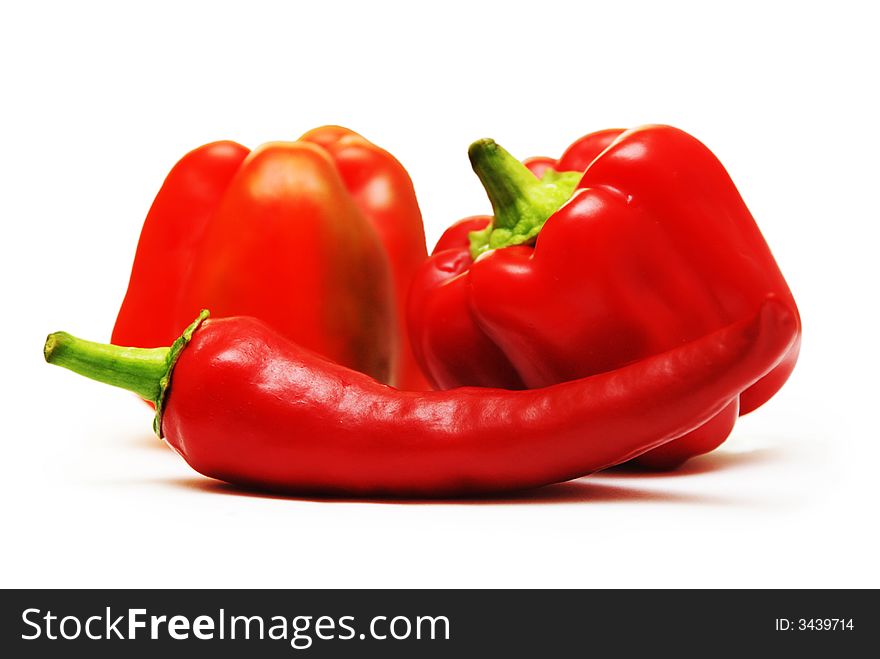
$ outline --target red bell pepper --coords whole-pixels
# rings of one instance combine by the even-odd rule
[[[668,126],[647,126],[627,131],[615,130],[591,134],[574,143],[557,162],[543,157],[521,164],[491,140],[478,141],[470,148],[470,159],[492,202],[494,216],[464,219],[445,233],[413,284],[409,312],[411,336],[417,357],[436,386],[444,389],[462,385],[535,388],[609,371],[678,346],[742,318],[770,294],[780,298],[797,314],[793,297],[763,237],[725,169],[705,146],[684,132]],[[796,339],[776,367],[730,399],[721,411],[700,428],[637,459],[641,464],[662,468],[676,467],[692,456],[715,449],[728,436],[737,417],[762,405],[782,386],[794,367],[800,344],[800,319]]]
[[[321,145],[333,160],[349,192],[357,205],[375,229],[389,259],[394,286],[397,315],[397,338],[399,342],[392,381],[398,387],[410,390],[422,390],[431,388],[412,352],[406,322],[406,307],[410,285],[415,274],[427,257],[424,228],[412,181],[403,166],[391,154],[368,141],[357,133],[339,126],[327,126],[307,132],[299,139]]]
[[[182,288],[196,259],[201,252],[202,242],[223,195],[249,153],[249,149],[230,140],[203,145],[186,154],[169,172],[150,209],[142,228],[126,293],[116,320],[111,339],[114,343],[142,347],[165,346],[177,336],[182,323],[192,316],[180,312]]]
[[[212,142],[189,153],[171,170],[144,223],[127,292],[112,335],[113,343],[144,347],[167,345],[197,311],[208,304],[216,317],[244,314],[260,318],[289,338],[336,361],[388,382],[406,381],[415,386],[419,374],[400,331],[403,290],[425,253],[421,219],[409,176],[393,157],[353,132],[336,126],[313,130],[298,141],[268,143],[251,152],[234,142]]]

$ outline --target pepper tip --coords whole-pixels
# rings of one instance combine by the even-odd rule
[[[54,358],[60,348],[61,350],[64,337],[68,335],[64,332],[55,332],[48,335],[44,343],[43,352],[44,359],[47,363],[54,364]]]
[[[468,155],[472,162],[475,157],[497,150],[498,146],[494,139],[490,138],[481,138],[471,143],[468,149]]]
[[[51,363],[50,359],[54,351],[57,344],[57,340],[54,333],[48,335],[45,341],[43,349],[43,353],[44,359],[47,363]]]

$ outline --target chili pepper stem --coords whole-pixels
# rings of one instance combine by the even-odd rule
[[[126,347],[94,342],[78,338],[66,332],[55,332],[47,337],[44,347],[44,358],[48,363],[60,366],[91,379],[128,390],[153,403],[157,409],[153,428],[161,438],[161,418],[164,401],[175,363],[197,328],[210,314],[204,309],[196,319],[170,347],[148,348]]]
[[[480,253],[492,249],[527,243],[535,238],[546,220],[562,206],[572,195],[581,177],[582,172],[557,172],[550,169],[540,180],[524,165],[493,140],[487,138],[476,141],[469,147],[468,154],[473,168],[483,185],[492,204],[494,220],[486,230],[470,233],[472,257],[476,258]]]
[[[91,379],[128,390],[156,404],[160,393],[160,381],[167,375],[169,347],[155,348],[151,349],[124,347],[93,342],[81,339],[64,332],[56,332],[48,336],[44,348],[44,357],[48,363],[61,366]]]

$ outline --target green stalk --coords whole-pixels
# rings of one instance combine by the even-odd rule
[[[75,337],[65,332],[56,332],[48,336],[44,348],[44,355],[47,362],[63,367],[94,380],[132,391],[146,400],[157,403],[161,394],[161,381],[168,375],[168,357],[170,353],[170,347],[148,349],[123,347],[92,342]]]
[[[161,438],[161,416],[173,369],[182,351],[190,341],[194,332],[209,315],[208,310],[203,310],[196,319],[170,347],[150,348],[125,347],[98,343],[78,338],[66,332],[55,332],[47,337],[44,347],[44,358],[48,363],[60,366],[91,379],[128,390],[153,403],[157,409],[153,428]]]
[[[547,219],[569,200],[582,176],[582,172],[557,172],[549,169],[540,180],[517,159],[491,139],[482,139],[475,142],[469,147],[468,154],[473,168],[484,187],[492,205],[494,216],[493,222],[485,230],[470,233],[471,253],[473,259],[488,250],[532,242],[540,231]]]

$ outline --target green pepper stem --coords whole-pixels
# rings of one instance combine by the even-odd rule
[[[518,160],[493,140],[487,138],[476,141],[469,147],[468,154],[473,169],[483,185],[491,202],[495,217],[494,225],[498,228],[514,229],[524,212],[528,212],[533,204],[532,196],[541,186],[540,180]]]
[[[487,193],[493,209],[494,218],[492,223],[486,230],[470,233],[471,253],[475,259],[482,252],[492,249],[527,243],[534,240],[548,218],[560,208],[572,195],[583,172],[558,172],[550,169],[540,180],[524,165],[492,139],[481,139],[470,145],[468,153],[471,164]]]
[[[153,403],[157,409],[153,428],[161,438],[161,421],[164,403],[174,367],[182,351],[190,341],[196,329],[210,314],[204,309],[196,319],[170,347],[148,348],[126,347],[93,342],[75,337],[65,332],[56,332],[47,337],[44,347],[44,358],[48,363],[60,366],[91,379],[128,390]]]
[[[44,357],[48,363],[58,365],[91,379],[125,389],[135,393],[146,400],[157,403],[160,393],[160,381],[168,375],[170,347],[154,348],[150,349],[118,346],[93,342],[81,339],[64,332],[56,332],[48,336],[44,348]]]

